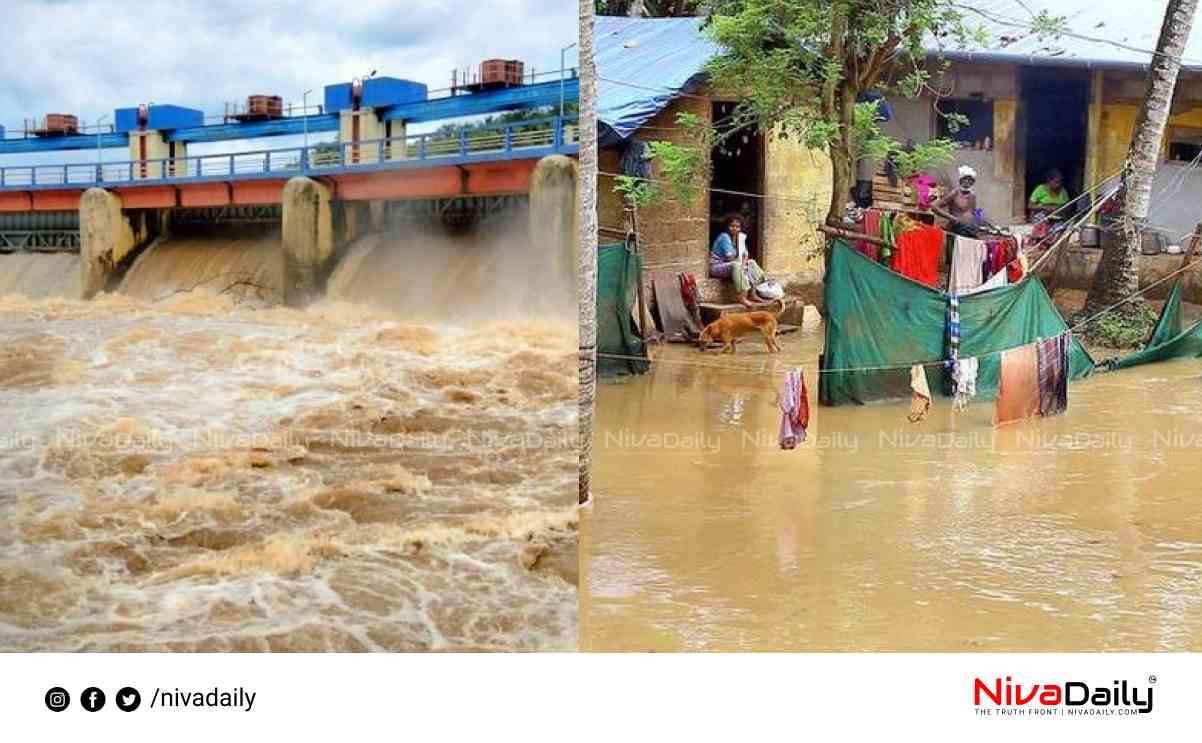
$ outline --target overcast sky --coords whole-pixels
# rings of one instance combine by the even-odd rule
[[[323,87],[376,69],[380,75],[417,80],[433,89],[449,87],[451,72],[492,57],[521,58],[538,70],[559,70],[560,48],[578,39],[577,4],[568,0],[300,0],[285,3],[255,0],[4,0],[0,24],[0,125],[19,131],[24,120],[52,112],[75,113],[88,124],[116,109],[146,102],[179,104],[219,115],[226,101],[243,101],[248,94],[274,94],[299,105],[302,91],[312,88],[309,104],[322,101]],[[568,66],[576,65],[576,50],[568,51]]]

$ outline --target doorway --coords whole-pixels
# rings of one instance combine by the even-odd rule
[[[1068,68],[1028,68],[1021,70],[1021,86],[1026,118],[1024,188],[1022,206],[1023,212],[1031,193],[1053,168],[1061,172],[1071,198],[1079,195],[1085,187],[1085,174],[1090,84],[1088,71]]]
[[[754,127],[746,127],[724,138],[711,151],[712,172],[709,199],[710,244],[723,229],[723,219],[728,213],[737,212],[743,217],[743,231],[747,236],[748,255],[763,266],[763,198],[758,195],[763,193],[764,148],[762,134]],[[719,125],[733,114],[736,104],[732,102],[713,102],[712,107],[713,122]]]

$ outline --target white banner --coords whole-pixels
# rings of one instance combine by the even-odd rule
[[[917,734],[939,741],[955,735],[974,740],[1137,740],[1196,728],[1197,691],[1202,688],[1202,658],[1185,655],[832,655],[150,655],[12,655],[1,656],[0,705],[7,740],[17,731],[35,732],[45,740],[195,741],[322,740],[385,739],[523,741],[790,741],[816,739],[908,739]]]

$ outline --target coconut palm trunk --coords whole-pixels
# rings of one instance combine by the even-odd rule
[[[1150,65],[1146,92],[1139,111],[1130,147],[1121,195],[1122,202],[1116,227],[1105,234],[1103,255],[1087,298],[1086,311],[1091,316],[1133,295],[1139,289],[1139,257],[1143,231],[1147,226],[1153,177],[1160,158],[1162,144],[1180,68],[1180,59],[1190,36],[1197,0],[1168,0],[1155,54]],[[1132,309],[1144,300],[1127,304]]]
[[[579,503],[586,503],[590,497],[590,477],[596,380],[596,345],[597,219],[596,196],[597,168],[596,81],[594,50],[595,0],[579,0],[580,14],[580,155],[579,184],[581,204],[578,294],[579,330],[579,398],[578,421],[579,455]]]

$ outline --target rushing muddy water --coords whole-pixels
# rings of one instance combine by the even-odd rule
[[[0,255],[0,297],[11,294],[20,294],[36,298],[58,297],[65,298],[78,298],[81,288],[80,258],[78,254],[65,252],[55,253],[15,252]]]
[[[362,294],[357,305],[335,300],[303,310],[271,308],[215,284],[188,291],[206,278],[244,272],[269,285],[266,252],[184,242],[141,257],[118,294],[87,301],[0,297],[0,575],[0,650],[350,650],[574,648],[577,638],[575,451],[576,372],[574,315],[561,325],[528,321],[464,322],[450,310],[436,324],[366,308],[388,302]]]
[[[705,649],[979,651],[1202,650],[1202,381],[1197,360],[1171,362],[1095,376],[1071,385],[1067,415],[993,429],[991,402],[977,402],[958,415],[941,399],[921,424],[907,422],[908,403],[861,407],[820,408],[814,374],[823,334],[820,327],[782,338],[785,353],[770,359],[756,343],[743,343],[735,358],[669,346],[650,374],[599,386],[593,504],[582,519],[582,647],[586,649],[696,650]],[[796,451],[779,450],[776,400],[785,358],[805,366],[811,399],[810,440]],[[737,364],[739,371],[698,365]]]

